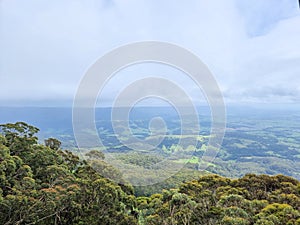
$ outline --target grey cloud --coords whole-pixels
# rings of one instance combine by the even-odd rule
[[[98,58],[113,48],[129,42],[155,39],[174,43],[183,46],[198,55],[208,66],[214,74],[226,98],[236,101],[253,101],[260,102],[263,97],[280,101],[290,101],[299,102],[299,90],[300,78],[299,74],[300,44],[300,16],[298,6],[294,4],[294,0],[279,0],[276,5],[270,0],[264,1],[258,0],[252,1],[249,9],[249,1],[243,0],[214,1],[196,0],[187,2],[130,0],[126,1],[121,0],[53,1],[39,1],[1,0],[0,29],[0,105],[14,101],[25,105],[29,102],[62,102],[71,102],[80,81],[89,66]],[[117,91],[119,87],[126,83],[126,78],[120,78],[111,92]],[[181,78],[176,78],[174,82],[179,82],[189,90],[194,90],[188,82],[183,82]],[[193,95],[195,99],[201,99],[196,89]],[[109,89],[104,99],[109,102]]]

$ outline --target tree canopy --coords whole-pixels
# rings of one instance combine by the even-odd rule
[[[53,138],[46,139],[44,144],[39,144],[36,134],[40,130],[23,122],[0,125],[0,224],[48,224],[92,224],[150,224],[190,225],[194,224],[247,225],[300,225],[300,182],[293,178],[281,175],[271,176],[250,174],[238,179],[231,179],[212,174],[200,176],[199,178],[182,183],[176,188],[163,190],[150,196],[134,196],[134,189],[131,185],[117,184],[100,175],[96,170],[105,170],[108,176],[122,176],[117,170],[103,161],[105,155],[99,151],[93,150],[87,153],[88,160],[84,161],[70,151],[60,149],[61,142]]]

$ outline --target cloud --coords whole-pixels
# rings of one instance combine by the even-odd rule
[[[243,0],[214,1],[196,0],[187,2],[132,0],[105,0],[101,1],[93,0],[82,1],[76,0],[61,1],[11,0],[2,0],[0,18],[1,23],[0,84],[0,104],[8,104],[8,102],[17,102],[21,104],[58,104],[62,102],[70,104],[80,81],[89,66],[98,58],[112,49],[124,44],[135,41],[152,40],[160,40],[177,44],[190,50],[196,54],[207,64],[214,74],[228,101],[236,102],[249,100],[260,103],[262,97],[257,95],[257,90],[271,90],[283,89],[290,90],[299,90],[300,81],[298,64],[300,56],[300,19],[297,1],[289,0],[268,0],[264,1],[258,0],[249,1]],[[126,77],[121,78],[112,82],[112,94],[107,89],[106,98],[109,102],[109,96],[114,94],[127,82]],[[266,94],[265,98],[269,101],[287,101],[286,93],[280,92],[276,95]],[[181,78],[174,79],[196,93],[190,82],[182,82]],[[298,94],[290,91],[289,101],[297,102]]]
[[[280,20],[286,19],[295,16],[299,13],[297,5],[297,1],[289,0],[256,0],[249,1],[245,0],[239,0],[235,2],[242,15],[246,29],[246,33],[251,37],[259,36],[266,34],[275,27]]]
[[[255,96],[257,89],[266,90],[266,91],[271,90],[285,89],[286,91],[282,93],[282,99],[277,94],[273,99],[272,95],[263,96],[270,101],[286,101],[286,97],[285,93],[291,90],[298,90],[300,86],[300,69],[299,65],[300,57],[300,15],[277,22],[276,26],[265,35],[247,39],[241,47],[241,51],[237,54],[236,59],[237,67],[234,76],[234,81],[232,81],[231,86],[235,86],[235,89],[243,91],[244,89],[248,89],[248,96],[256,97]],[[289,99],[293,99],[297,102],[299,102],[298,95],[296,94]],[[230,98],[234,98],[233,94]]]

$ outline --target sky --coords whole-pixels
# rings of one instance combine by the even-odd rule
[[[300,104],[300,13],[298,0],[199,0],[179,1],[165,0],[161,1],[139,0],[46,0],[0,0],[0,106],[71,106],[79,84],[90,66],[104,54],[120,46],[134,42],[152,40],[168,42],[178,45],[196,54],[208,67],[215,77],[227,104]],[[184,73],[158,65],[137,65],[119,72],[105,87],[100,97],[103,105],[109,105],[118,92],[140,77],[153,76],[163,76],[181,85],[196,103],[203,100],[203,93]]]

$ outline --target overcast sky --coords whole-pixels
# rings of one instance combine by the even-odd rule
[[[136,41],[155,40],[174,43],[195,53],[213,72],[227,103],[300,103],[300,12],[297,0],[197,0],[181,1],[167,0],[159,1],[151,0],[47,0],[1,0],[0,23],[1,27],[0,40],[0,105],[22,105],[26,106],[37,105],[60,105],[71,106],[74,95],[81,80],[90,65],[107,52],[121,45]],[[103,99],[108,102],[115,93],[129,82],[128,75],[116,74],[116,78],[108,85],[103,94]],[[194,99],[198,98],[198,92],[190,81],[178,74],[174,81],[180,83],[188,90]],[[168,76],[176,71],[155,66],[150,71]],[[137,67],[131,71],[135,78],[147,75],[147,68]]]

